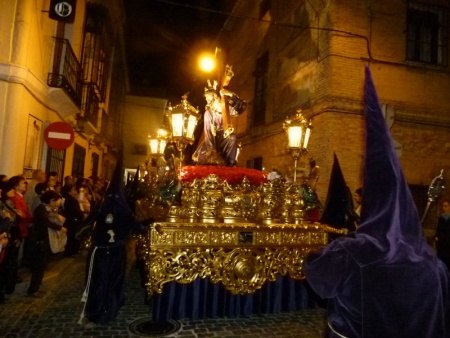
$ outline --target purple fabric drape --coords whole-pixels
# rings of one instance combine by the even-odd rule
[[[164,285],[163,293],[152,295],[152,312],[153,320],[158,321],[187,318],[192,319],[248,316],[254,314],[273,314],[310,308],[316,306],[316,296],[306,282],[291,279],[280,275],[275,282],[267,282],[262,289],[257,291],[253,294],[243,295],[234,295],[228,291],[220,284],[214,284],[207,279],[197,279],[191,284],[181,284],[174,282]]]

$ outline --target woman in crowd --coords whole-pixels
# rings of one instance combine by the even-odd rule
[[[79,201],[80,207],[82,211],[84,214],[84,218],[86,218],[89,214],[91,210],[91,204],[87,198],[87,194],[86,187],[84,183],[84,179],[80,179],[76,181],[77,199]]]
[[[22,176],[18,175],[10,178],[8,182],[10,182],[14,189],[14,194],[11,199],[14,203],[15,209],[17,209],[20,217],[20,221],[17,221],[21,235],[21,240],[20,247],[17,254],[17,264],[20,266],[22,258],[22,252],[24,240],[28,237],[29,228],[31,227],[32,219],[32,215],[25,200],[24,195],[27,189],[27,180]]]
[[[41,195],[41,204],[34,210],[34,222],[29,242],[30,248],[30,255],[29,262],[31,273],[31,278],[30,285],[27,292],[29,296],[39,298],[40,296],[38,292],[44,276],[44,272],[48,262],[51,253],[49,239],[48,229],[59,230],[66,234],[67,229],[58,222],[52,219],[53,210],[57,209],[60,207],[62,200],[62,196],[53,190],[48,190]],[[65,219],[61,215],[61,220]]]
[[[14,190],[14,194],[11,198],[14,203],[14,205],[18,212],[21,217],[20,224],[19,222],[19,227],[23,239],[27,237],[28,235],[29,226],[32,220],[32,215],[28,208],[24,197],[27,187],[26,179],[22,176],[14,176],[10,178],[8,182],[12,185]]]

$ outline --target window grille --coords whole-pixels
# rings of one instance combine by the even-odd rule
[[[448,66],[448,32],[449,28],[448,21],[448,7],[439,6],[412,1],[408,3],[407,20],[407,45],[406,60],[413,61],[435,65]]]
[[[253,114],[253,126],[262,125],[265,123],[266,104],[267,86],[268,60],[268,52],[265,52],[261,57],[257,59],[256,66],[256,71],[254,72],[255,78],[255,94]]]
[[[46,172],[54,172],[58,173],[58,177],[60,181],[63,175],[64,167],[65,154],[65,150],[58,150],[48,147],[47,155],[46,168]]]
[[[83,147],[75,143],[74,146],[74,151],[72,167],[72,176],[78,178],[83,178],[84,176],[84,169],[86,153],[86,149]]]

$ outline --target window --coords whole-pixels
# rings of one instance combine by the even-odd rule
[[[135,155],[147,155],[147,151],[148,145],[146,144],[133,144],[132,154]]]
[[[74,146],[74,151],[72,167],[72,176],[78,178],[83,178],[84,176],[84,169],[86,153],[86,149],[83,147],[75,143]]]
[[[268,52],[266,52],[256,61],[256,69],[254,73],[255,79],[255,96],[253,114],[253,122],[252,120],[254,126],[263,125],[265,122],[266,105],[267,85],[268,59]]]
[[[96,4],[88,4],[86,21],[84,30],[85,30],[83,42],[82,63],[83,81],[94,85],[96,92],[98,92],[102,102],[106,99],[107,79],[109,68],[109,60],[111,52],[110,44],[112,40],[111,27],[107,11],[104,7]]]
[[[99,158],[99,155],[96,153],[92,153],[91,158],[92,170],[92,177],[98,177]]]
[[[247,161],[247,168],[251,168],[259,170],[263,170],[263,157],[258,157],[248,160]]]
[[[408,6],[407,19],[407,53],[406,58],[410,61],[414,61],[437,65],[447,66],[448,62],[448,8],[426,4],[415,2],[410,2]]]
[[[64,169],[65,151],[66,150],[58,150],[48,147],[47,155],[46,168],[46,172],[57,172],[59,180],[62,178]]]

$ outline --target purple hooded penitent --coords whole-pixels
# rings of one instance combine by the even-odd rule
[[[118,314],[121,307],[124,303],[125,257],[125,242],[132,231],[139,231],[143,228],[135,219],[126,199],[123,180],[123,156],[121,151],[110,182],[100,206],[93,216],[95,223],[91,232],[92,246],[89,252],[86,286],[82,299],[85,305],[78,323],[82,324],[86,321],[101,324],[114,320]]]
[[[311,286],[321,297],[329,299],[328,310],[328,323],[331,337],[448,337],[448,316],[449,272],[438,258],[423,236],[420,219],[395,151],[390,133],[383,117],[369,67],[365,66],[364,105],[366,121],[366,144],[361,218],[360,225],[352,235],[339,238],[326,247],[308,256],[304,268],[307,279]]]

